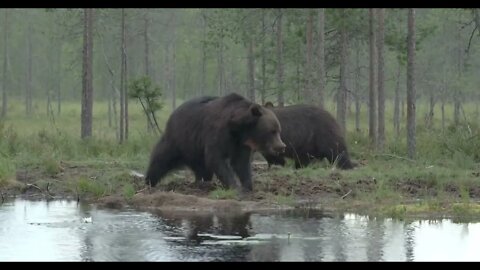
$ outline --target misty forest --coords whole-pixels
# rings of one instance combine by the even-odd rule
[[[478,204],[473,202],[480,197],[480,9],[315,9],[0,9],[0,191],[3,199],[18,194],[36,195],[46,199],[66,197],[82,200],[114,200],[139,205],[147,203],[145,198],[171,191],[211,200],[234,199],[293,205],[301,198],[324,199],[331,207],[350,209],[360,207],[395,216],[421,212],[480,213]],[[323,108],[334,117],[344,134],[350,157],[358,165],[352,170],[340,170],[326,160],[319,160],[297,170],[289,158],[286,165],[267,167],[262,156],[255,154],[253,161],[253,193],[243,195],[232,189],[225,189],[216,179],[206,186],[198,186],[190,169],[172,171],[153,191],[147,188],[143,179],[153,147],[165,131],[165,124],[174,109],[186,101],[199,96],[223,96],[236,92],[250,101],[263,105],[269,101],[276,107],[307,104]],[[421,198],[421,205],[408,203]]]

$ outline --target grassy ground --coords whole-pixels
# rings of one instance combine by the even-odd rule
[[[360,131],[354,131],[354,115],[349,114],[347,139],[353,158],[362,165],[353,171],[339,171],[324,162],[319,162],[308,168],[295,171],[291,165],[284,168],[274,167],[268,170],[259,157],[254,168],[254,193],[247,196],[219,187],[215,181],[212,185],[196,186],[190,171],[178,171],[170,174],[155,191],[145,189],[142,179],[131,174],[132,170],[143,173],[146,168],[150,152],[158,137],[146,131],[146,123],[139,104],[130,101],[130,135],[127,143],[117,144],[114,125],[108,126],[107,103],[98,102],[94,104],[93,138],[85,141],[80,140],[80,105],[76,102],[63,102],[61,114],[53,119],[46,116],[44,102],[40,100],[35,101],[36,111],[32,117],[26,117],[22,101],[11,100],[8,117],[0,122],[0,191],[3,197],[14,194],[39,195],[48,198],[70,197],[82,199],[107,201],[112,204],[125,202],[140,205],[153,205],[158,206],[167,202],[173,207],[172,201],[182,205],[181,200],[166,200],[165,194],[159,191],[173,191],[177,194],[189,194],[202,198],[202,202],[211,205],[213,200],[223,204],[225,199],[257,202],[266,205],[288,206],[313,205],[329,209],[346,210],[402,218],[420,216],[424,217],[445,215],[462,219],[480,219],[480,145],[479,126],[475,124],[477,117],[474,105],[465,105],[466,123],[464,117],[461,125],[455,127],[447,120],[445,130],[441,129],[440,110],[436,110],[433,128],[426,129],[423,116],[427,108],[420,103],[417,108],[417,157],[415,161],[406,158],[406,142],[403,128],[399,137],[394,134],[391,115],[387,113],[387,141],[385,151],[381,153],[369,151],[366,112],[362,110]],[[159,121],[164,124],[171,110],[167,106],[159,115]],[[446,107],[446,115],[448,119],[452,118],[452,107]],[[182,201],[184,205],[193,205],[190,197]],[[391,112],[391,106],[387,103],[387,112]],[[331,106],[327,110],[335,112]]]

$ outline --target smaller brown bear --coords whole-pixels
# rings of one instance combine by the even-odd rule
[[[302,104],[283,107],[274,107],[271,102],[266,102],[265,107],[272,110],[277,117],[282,128],[281,137],[287,147],[284,154],[276,156],[266,153],[262,153],[270,166],[273,164],[285,166],[285,157],[293,159],[297,169],[308,165],[312,159],[321,159],[326,158],[331,163],[336,163],[336,166],[342,169],[351,169],[356,166],[350,159],[343,133],[340,127],[332,115],[327,111],[315,106]]]

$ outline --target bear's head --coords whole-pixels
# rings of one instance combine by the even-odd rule
[[[280,137],[281,127],[277,118],[271,110],[263,108],[261,105],[253,103],[249,106],[247,110],[238,110],[234,112],[230,121],[230,127],[234,135],[239,137],[241,143],[249,147],[254,151],[258,151],[275,155],[277,155],[284,152],[286,146]]]

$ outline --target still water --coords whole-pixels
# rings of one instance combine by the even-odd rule
[[[74,201],[28,201],[19,199],[0,205],[0,261],[480,261],[480,223],[454,224],[450,220],[405,222],[388,219],[375,219],[353,214],[327,215],[318,211],[299,210],[273,214],[246,214],[231,216],[181,214],[177,212],[139,212],[132,209],[122,210],[101,209]]]

